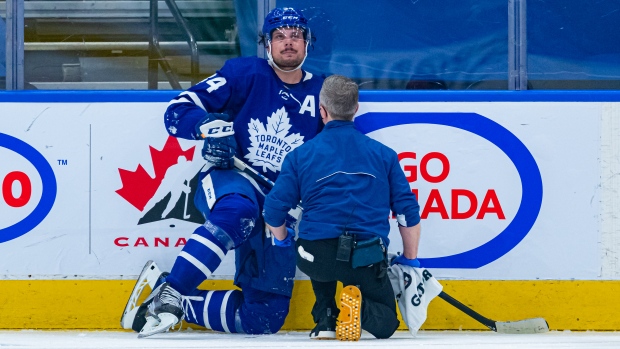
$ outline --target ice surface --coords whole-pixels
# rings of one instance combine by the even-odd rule
[[[117,348],[176,349],[207,348],[211,349],[260,348],[385,348],[391,349],[416,347],[438,349],[445,349],[539,348],[620,348],[620,332],[560,332],[556,331],[540,334],[500,334],[488,331],[420,331],[415,339],[407,332],[399,331],[392,338],[385,340],[377,340],[365,332],[359,342],[342,342],[331,340],[309,340],[307,332],[283,332],[273,335],[253,335],[227,334],[183,329],[182,331],[159,334],[145,339],[138,339],[136,333],[130,332],[98,331],[37,331],[31,330],[9,331],[0,331],[0,349],[11,348],[27,349],[34,348],[65,348],[69,349],[80,348]]]

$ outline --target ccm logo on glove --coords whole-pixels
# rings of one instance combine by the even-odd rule
[[[201,134],[201,138],[213,137],[216,138],[224,137],[234,135],[233,124],[232,122],[228,122],[223,120],[214,120],[202,125],[200,125],[199,129]]]

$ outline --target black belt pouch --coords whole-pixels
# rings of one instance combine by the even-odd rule
[[[375,237],[370,239],[355,242],[352,254],[351,262],[353,268],[364,267],[383,261],[385,258],[385,249],[383,245],[382,241],[379,237]]]

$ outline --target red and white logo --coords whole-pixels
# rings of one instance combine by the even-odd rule
[[[199,159],[194,160],[195,145],[183,150],[177,138],[169,136],[161,149],[157,149],[149,145],[153,174],[149,174],[141,163],[133,170],[118,168],[123,187],[115,191],[135,209],[143,213],[142,217],[137,221],[138,225],[173,219],[202,224],[205,220],[201,213],[196,209],[193,203],[195,193],[197,188],[199,170],[205,163]],[[115,238],[114,243],[118,247],[140,246],[151,247],[177,247],[185,244],[185,238],[153,237],[132,237],[123,236]]]

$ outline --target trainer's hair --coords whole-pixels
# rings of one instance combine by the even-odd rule
[[[320,103],[326,110],[333,119],[351,121],[357,109],[359,92],[358,86],[355,82],[348,78],[340,75],[331,75],[324,81],[319,97]]]

